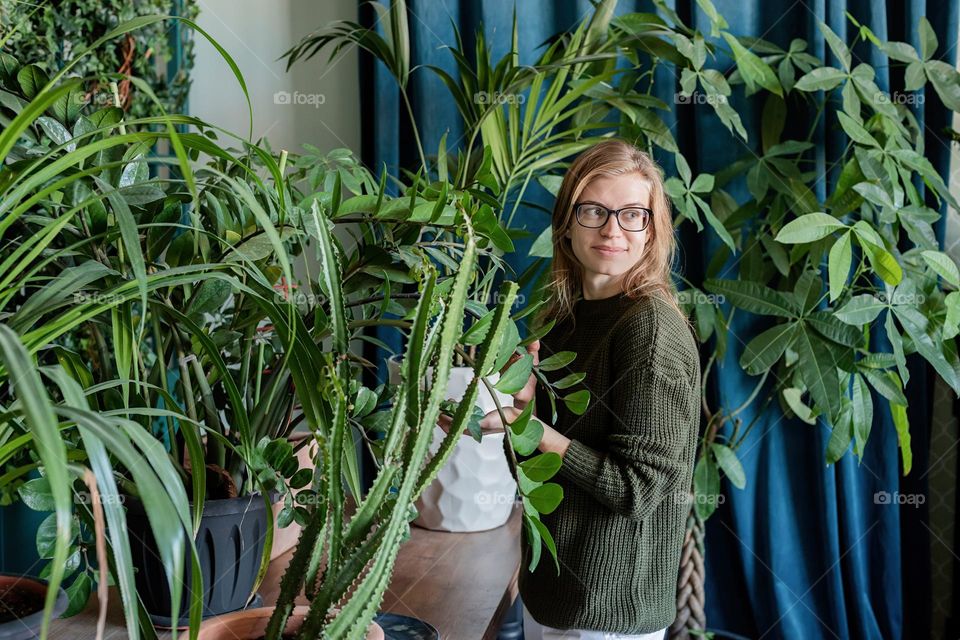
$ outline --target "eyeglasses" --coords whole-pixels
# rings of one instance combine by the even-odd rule
[[[611,210],[599,204],[591,202],[584,202],[575,204],[576,219],[581,226],[589,228],[601,228],[605,226],[611,214],[615,216],[620,226],[624,231],[633,232],[643,231],[648,225],[653,213],[651,209],[639,207],[628,207],[616,210]]]

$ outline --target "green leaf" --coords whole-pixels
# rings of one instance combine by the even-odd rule
[[[853,437],[853,429],[852,412],[849,404],[845,404],[838,420],[833,427],[825,455],[827,464],[834,464],[843,457],[848,448]]]
[[[537,487],[530,492],[526,496],[530,502],[540,513],[547,514],[552,513],[560,503],[563,497],[563,489],[559,484],[553,483],[547,483]]]
[[[47,74],[39,67],[33,64],[21,68],[17,75],[17,80],[24,95],[28,100],[32,100],[49,82]]]
[[[780,358],[785,350],[793,341],[797,327],[796,323],[782,323],[757,335],[747,344],[740,358],[740,366],[751,375],[758,375],[770,369]]]
[[[960,288],[960,273],[957,266],[947,254],[939,251],[925,250],[921,254],[924,259],[931,268],[946,281],[956,288]]]
[[[814,414],[810,407],[803,403],[801,398],[802,394],[801,390],[794,387],[782,389],[781,395],[788,406],[799,419],[808,424],[815,425],[816,421]]]
[[[842,293],[848,278],[852,261],[852,249],[851,232],[847,231],[834,243],[830,250],[828,262],[829,276],[829,296],[830,302],[835,301]]]
[[[581,382],[585,378],[586,374],[582,372],[575,373],[571,373],[557,381],[552,383],[552,386],[557,389],[564,389],[569,388]]]
[[[720,493],[720,481],[719,472],[712,453],[706,453],[697,460],[694,472],[695,508],[699,517],[703,519],[707,518],[715,511]]]
[[[855,440],[854,450],[858,458],[862,459],[873,421],[873,400],[868,386],[863,376],[855,373],[853,377],[853,396],[852,403],[853,413],[852,417]]]
[[[49,482],[46,477],[41,477],[30,480],[26,482],[18,488],[18,493],[22,501],[31,509],[35,511],[54,511],[55,505]]]
[[[892,371],[879,371],[867,368],[862,368],[858,371],[879,393],[892,403],[907,406],[909,402],[902,391],[896,373]]]
[[[871,294],[860,294],[852,298],[845,304],[841,308],[836,311],[835,316],[841,321],[854,326],[861,326],[872,323],[883,309],[887,308],[888,305]]]
[[[529,459],[520,462],[519,465],[529,479],[538,482],[544,482],[555,475],[561,466],[562,460],[561,456],[553,452],[546,452]]]
[[[68,599],[68,604],[67,608],[62,615],[62,617],[69,617],[80,613],[85,607],[89,599],[93,582],[88,572],[82,572],[76,578],[72,584],[65,589]]]
[[[880,145],[874,137],[859,123],[844,112],[838,111],[837,115],[842,127],[847,134],[853,141],[863,145],[880,148]]]
[[[909,421],[906,407],[898,404],[890,404],[891,414],[897,434],[902,460],[904,476],[908,475],[912,467],[912,456],[911,439],[909,429]]]
[[[552,371],[565,367],[575,360],[577,353],[570,351],[562,351],[556,353],[541,361],[537,368],[541,371]]]
[[[533,365],[533,355],[528,353],[520,358],[511,365],[500,379],[495,383],[494,388],[503,393],[509,395],[519,392],[527,383],[530,377]]]
[[[539,446],[543,436],[543,424],[538,420],[531,418],[535,402],[530,402],[510,425],[511,435],[510,439],[515,451],[524,456],[532,454]]]
[[[800,330],[796,342],[799,355],[799,368],[801,376],[817,407],[828,413],[828,418],[832,421],[840,413],[839,386],[839,380],[832,350],[818,337],[809,330]]]
[[[948,385],[953,389],[955,394],[960,395],[960,363],[956,360],[956,351],[945,351],[945,346],[943,342],[934,340],[930,332],[930,323],[926,316],[913,306],[907,305],[896,305],[892,307],[894,313],[920,353],[934,368]]]
[[[577,415],[582,415],[586,410],[588,406],[590,398],[590,394],[589,390],[581,390],[564,396],[562,399],[568,410]]]
[[[926,16],[921,16],[919,20],[918,32],[920,37],[921,53],[923,60],[928,60],[932,57],[938,46],[938,40],[934,30],[931,25]]]
[[[791,318],[795,317],[796,311],[790,300],[782,292],[774,290],[760,283],[747,280],[725,280],[709,279],[704,282],[704,288],[713,293],[722,294],[735,306],[760,315],[768,315]]]
[[[820,212],[815,212],[804,215],[786,224],[774,238],[779,243],[788,244],[810,243],[821,239],[840,229],[845,229],[846,225],[833,216]]]
[[[736,37],[727,32],[722,32],[723,36],[733,51],[736,63],[747,85],[746,96],[755,93],[760,86],[779,96],[783,96],[783,91],[778,79],[772,68],[767,65],[762,59],[742,45]]]
[[[554,558],[557,575],[559,575],[560,571],[559,563],[557,554],[555,541],[546,526],[537,518],[531,518],[531,519],[538,531],[542,540]]]
[[[818,26],[823,34],[826,41],[836,57],[841,63],[845,69],[849,71],[851,67],[851,55],[849,49],[841,39],[833,32],[831,28],[821,21]]]
[[[800,91],[809,92],[824,90],[832,90],[842,82],[847,76],[845,73],[832,67],[818,67],[801,77],[794,86]]]
[[[743,489],[746,484],[746,480],[743,468],[738,458],[733,450],[724,444],[712,443],[711,447],[714,454],[720,467],[733,485],[739,489]]]

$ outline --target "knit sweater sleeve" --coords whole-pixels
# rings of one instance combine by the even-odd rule
[[[571,440],[563,458],[560,473],[591,494],[601,503],[617,513],[634,520],[645,520],[662,501],[686,491],[682,484],[689,475],[689,463],[683,453],[692,431],[698,428],[699,363],[695,343],[684,325],[669,318],[662,309],[659,313],[639,314],[621,323],[614,338],[613,362],[615,382],[608,392],[599,397],[592,393],[591,404],[604,404],[609,410],[609,422],[603,447],[595,449],[576,439]]]

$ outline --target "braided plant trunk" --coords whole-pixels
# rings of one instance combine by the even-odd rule
[[[706,629],[704,586],[705,579],[704,564],[704,522],[697,513],[692,499],[691,508],[688,516],[677,582],[677,615],[668,632],[668,637],[672,640],[689,640],[694,635],[691,631],[702,631]]]

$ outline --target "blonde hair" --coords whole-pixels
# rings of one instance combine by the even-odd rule
[[[545,287],[550,297],[536,317],[535,326],[541,326],[554,317],[558,326],[564,319],[573,318],[573,309],[578,295],[582,295],[583,266],[573,253],[571,240],[564,235],[576,223],[574,207],[584,189],[594,179],[601,176],[615,176],[636,174],[648,183],[650,190],[650,208],[653,212],[642,256],[622,278],[622,290],[630,299],[639,300],[646,296],[658,296],[670,304],[690,326],[689,320],[676,301],[677,292],[671,277],[671,269],[678,248],[673,229],[672,210],[664,189],[662,170],[649,155],[626,141],[610,138],[590,147],[577,156],[565,174],[557,195],[552,216],[553,254],[551,279]]]

